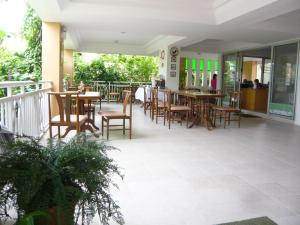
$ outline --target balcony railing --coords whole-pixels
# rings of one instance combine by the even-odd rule
[[[51,91],[52,86],[52,82],[45,81],[36,83],[31,81],[12,81],[10,82],[0,82],[0,88],[6,92],[6,97],[0,98],[0,120],[1,126],[14,133],[14,134],[23,136],[23,135],[35,137],[40,137],[48,128],[48,118],[49,112],[47,92]]]
[[[124,89],[125,90],[130,89],[131,87],[134,92],[139,86],[144,85],[149,85],[152,83],[150,82],[125,82],[107,81],[95,81],[92,86],[94,91],[100,92],[100,93],[102,97],[102,101],[115,101],[115,98],[110,97],[110,93],[120,93],[121,96]]]

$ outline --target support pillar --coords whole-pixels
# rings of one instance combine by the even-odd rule
[[[160,52],[160,62],[159,71],[161,76],[163,76],[166,82],[166,87],[172,90],[178,90],[179,88],[180,67],[180,52],[179,54],[180,49],[178,47],[177,50],[178,50],[177,54],[173,55],[171,53],[171,48],[175,46],[165,46],[167,47],[161,49]]]
[[[187,88],[191,87],[192,85],[192,59],[190,58],[188,58],[189,63],[188,65],[187,78],[186,82],[187,80],[187,85],[186,83]]]
[[[47,22],[43,22],[42,27],[42,80],[53,81],[53,91],[63,91],[63,42],[61,34],[61,25],[58,23]],[[52,103],[55,101],[52,101],[51,107],[54,115],[58,113],[58,106]]]
[[[194,85],[198,88],[200,88],[200,59],[197,59],[196,66],[196,71],[195,84]]]

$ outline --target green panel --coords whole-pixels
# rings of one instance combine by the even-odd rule
[[[214,63],[214,69],[215,71],[219,71],[219,60],[215,60]]]
[[[211,71],[211,69],[212,63],[210,59],[208,59],[207,62],[207,71]]]
[[[186,56],[186,71],[188,71],[189,65],[189,60]]]
[[[200,71],[204,71],[204,59],[200,59]]]
[[[196,59],[192,59],[192,71],[196,71],[196,63],[197,63]]]

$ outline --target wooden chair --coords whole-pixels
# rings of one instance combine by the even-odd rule
[[[213,113],[214,122],[214,126],[215,126],[216,118],[219,116],[221,122],[222,117],[224,120],[224,128],[226,128],[226,124],[230,125],[231,120],[232,121],[236,121],[238,122],[238,126],[240,129],[241,110],[239,106],[239,103],[241,92],[234,92],[230,93],[230,102],[228,107],[218,106],[217,106],[213,108],[214,114]],[[231,116],[233,113],[237,115],[237,118],[233,119]]]
[[[121,93],[119,85],[112,84],[109,89],[108,98],[108,103],[112,101],[119,102],[120,102],[121,98]]]
[[[151,116],[151,95],[149,96],[147,96],[147,87],[145,86],[143,87],[144,91],[144,101],[143,105],[144,109],[144,113],[146,116],[146,111],[149,110],[150,112],[150,118]]]
[[[132,134],[132,92],[130,91],[126,91],[125,89],[125,96],[123,102],[123,111],[120,112],[118,111],[101,112],[100,114],[102,118],[102,122],[101,126],[102,130],[102,137],[103,135],[104,127],[104,123],[106,123],[107,133],[107,140],[109,140],[109,133],[110,129],[108,128],[115,126],[122,126],[123,134],[124,136],[125,134],[125,130],[129,130],[129,137],[131,140]],[[112,120],[123,120],[123,124],[121,125],[111,125],[110,122]],[[127,129],[125,129],[125,121],[128,120],[129,120],[129,128]],[[129,114],[128,111],[128,104],[129,106]],[[116,130],[121,130],[119,129],[113,129]]]
[[[166,107],[168,124],[170,130],[171,122],[172,119],[172,122],[176,120],[180,122],[182,124],[183,117],[185,116],[186,121],[186,125],[188,128],[188,122],[191,111],[191,107],[184,105],[176,105],[172,104],[172,97],[171,92],[170,90],[165,93],[167,101]],[[179,117],[176,117],[176,113],[177,115]]]
[[[49,94],[48,92],[49,112],[49,130],[50,138],[52,138],[52,127],[57,125],[58,129],[58,138],[63,137],[63,138],[67,135],[70,130],[76,130],[77,134],[88,129],[85,125],[87,119],[88,119],[87,115],[80,115],[79,108],[79,107],[72,107],[72,102],[74,102],[78,106],[79,104],[78,92],[50,92]],[[51,97],[57,101],[59,111],[59,115],[53,116],[52,118],[51,101],[50,103]],[[63,136],[61,136],[60,127],[62,126],[66,126],[67,128]],[[74,109],[75,113],[73,112],[72,114],[72,109]]]
[[[164,124],[165,126],[166,114],[166,101],[165,96],[164,94],[164,99],[162,100],[159,99],[158,94],[159,91],[158,88],[152,88],[151,91],[151,117],[152,121],[156,120],[156,123],[158,123],[158,117],[163,117],[164,119]]]

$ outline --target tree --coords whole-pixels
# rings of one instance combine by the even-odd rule
[[[94,81],[128,81],[149,82],[152,76],[156,76],[158,73],[158,60],[156,57],[138,56],[133,56],[118,54],[100,54],[98,59],[93,60],[89,65],[83,61],[80,53],[75,53],[74,57],[75,59],[75,76],[74,78],[76,83],[82,81],[85,83],[90,83]]]
[[[24,58],[26,66],[27,73],[33,73],[34,79],[38,80],[41,79],[41,69],[42,47],[42,22],[33,9],[28,5],[27,4],[27,9],[22,30],[22,34],[24,38],[27,42],[27,48],[24,53]]]

